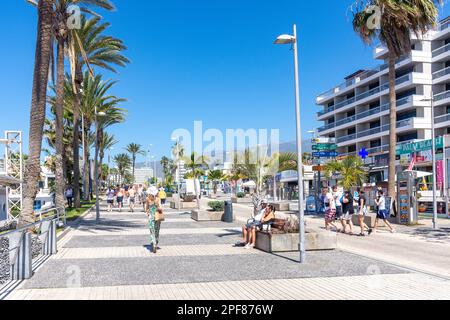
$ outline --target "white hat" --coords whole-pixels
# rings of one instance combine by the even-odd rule
[[[149,187],[149,188],[147,192],[152,195],[155,196],[158,194],[158,189],[156,187],[153,186]]]

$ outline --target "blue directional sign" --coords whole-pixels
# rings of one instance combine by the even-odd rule
[[[365,148],[361,148],[363,149],[359,152],[359,156],[364,160],[369,156],[369,154]]]
[[[320,152],[313,152],[312,155],[315,158],[334,158],[339,156],[338,152],[334,151],[324,151]]]

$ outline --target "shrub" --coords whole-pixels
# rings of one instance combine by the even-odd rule
[[[237,192],[237,197],[240,198],[245,198],[246,194],[243,192],[239,192],[238,194]]]
[[[224,202],[220,201],[210,201],[212,202],[208,202],[208,206],[212,209],[213,212],[217,212],[224,211],[225,206]]]

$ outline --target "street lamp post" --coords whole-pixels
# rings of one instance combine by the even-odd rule
[[[437,182],[436,176],[437,178],[436,169],[436,145],[435,128],[434,105],[434,94],[432,90],[431,95],[431,113],[432,121],[431,119],[432,127],[432,161],[433,169],[432,167],[433,173],[433,229],[437,229],[438,227],[437,204],[437,192],[436,188]],[[445,145],[444,147],[444,154],[445,152]]]
[[[180,192],[181,188],[180,167],[180,163],[179,156],[180,158],[179,141],[179,137],[172,137],[172,141],[176,141],[177,149],[177,155],[176,159],[177,161],[177,189],[178,195],[177,199],[178,205],[178,210],[181,211],[181,196]]]
[[[299,225],[299,241],[300,263],[305,263],[306,259],[305,240],[305,219],[303,207],[303,174],[302,151],[302,140],[300,116],[300,102],[299,83],[298,64],[297,29],[295,23],[293,26],[293,35],[281,35],[276,39],[275,44],[291,44],[293,48],[294,60],[295,91],[296,111],[296,130],[297,142],[298,184],[298,189]]]

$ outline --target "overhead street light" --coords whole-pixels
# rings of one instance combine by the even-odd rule
[[[293,35],[289,35],[285,34],[281,35],[275,40],[274,44],[281,45],[291,44],[293,46],[294,62],[295,88],[295,96],[296,126],[297,142],[298,184],[299,230],[299,241],[300,263],[304,263],[306,259],[305,232],[305,221],[303,205],[303,174],[302,151],[302,138],[300,116],[300,102],[299,83],[298,66],[297,29],[295,23],[293,26]]]

